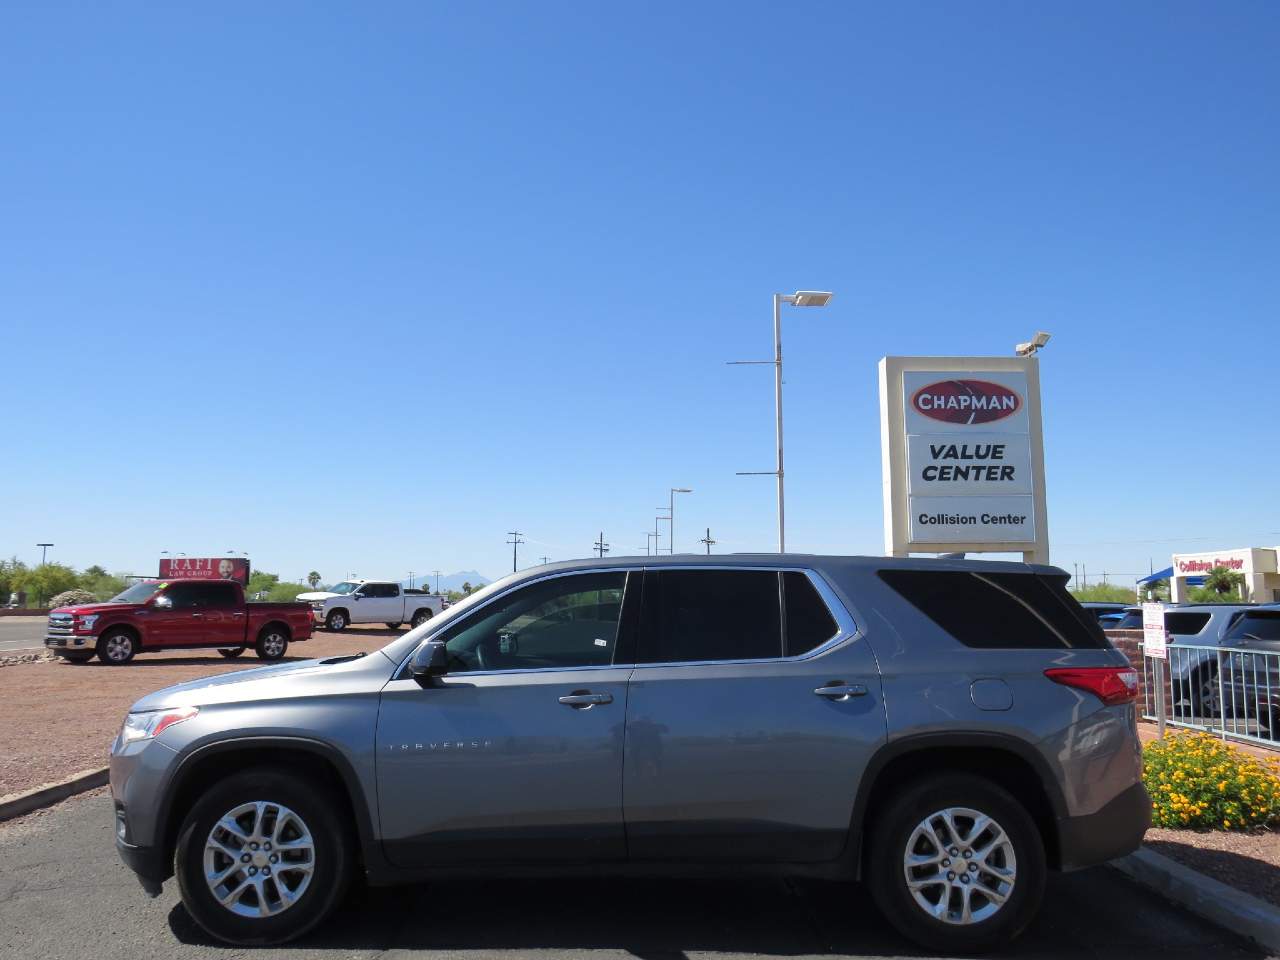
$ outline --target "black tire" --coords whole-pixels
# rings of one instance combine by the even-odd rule
[[[269,624],[260,632],[255,643],[255,652],[259,658],[268,661],[277,661],[284,657],[289,645],[289,633],[283,626],[276,624]]]
[[[344,610],[333,610],[327,615],[325,623],[326,629],[333,632],[339,632],[343,630],[348,626],[349,622],[348,613]]]
[[[295,774],[286,775],[261,768],[253,768],[231,776],[204,792],[183,821],[176,847],[175,871],[183,904],[194,920],[209,934],[228,943],[250,945],[281,943],[302,935],[322,921],[340,901],[349,883],[353,860],[353,841],[336,811],[343,809],[343,802],[321,784]],[[227,883],[250,884],[238,902],[247,909],[255,906],[260,890],[267,905],[278,910],[265,917],[240,916],[221,904],[206,880],[205,865],[206,845],[218,822],[241,806],[265,801],[268,805],[258,831],[260,847],[244,854],[253,858],[246,867],[224,853],[210,853],[214,871],[232,870]],[[265,847],[275,830],[296,840],[300,833],[295,820],[277,815],[282,806],[301,819],[311,839],[313,871],[308,882],[303,874],[289,871],[279,851],[272,863]],[[237,853],[248,845],[221,829],[217,837],[227,849]],[[251,808],[234,821],[247,833],[253,833],[254,814]],[[298,894],[298,900],[286,907],[281,906],[280,885]],[[247,872],[252,866],[257,879],[249,878]],[[301,853],[287,855],[304,862]],[[233,892],[222,884],[219,889],[225,894]]]
[[[946,773],[910,784],[904,791],[897,791],[872,823],[866,880],[875,901],[890,923],[904,936],[931,950],[948,953],[980,952],[1011,941],[1022,932],[1038,911],[1043,895],[1046,868],[1043,840],[1029,813],[1012,795],[994,783],[976,776]],[[986,919],[961,924],[934,917],[918,902],[908,886],[906,856],[910,852],[922,855],[932,853],[933,843],[927,834],[916,836],[916,832],[931,815],[957,807],[978,812],[995,820],[1012,846],[1013,860],[1007,860],[1008,848],[998,848],[990,855],[993,868],[1014,865],[1014,882],[1005,899]],[[925,901],[940,905],[945,895],[947,906],[958,912],[967,895],[971,907],[980,913],[995,903],[981,894],[984,885],[999,893],[1003,883],[992,873],[985,872],[974,857],[965,857],[964,836],[946,838],[946,820],[940,820],[934,834],[946,841],[940,862],[912,868],[922,880],[937,872],[938,883],[919,890]],[[985,831],[969,838],[977,849],[991,841],[993,835]],[[969,830],[977,826],[972,819],[955,818],[958,829]],[[971,885],[960,886],[965,875],[975,878]]]
[[[395,630],[400,629],[401,623],[397,622],[393,623],[391,622],[387,622],[386,625],[389,629]]]
[[[433,611],[429,609],[422,609],[415,612],[411,621],[411,626],[415,628],[428,621],[433,616]]]
[[[59,656],[66,661],[73,664],[84,664],[90,662],[96,654],[92,651],[85,653],[60,653]]]
[[[246,652],[247,647],[242,646],[231,648],[219,648],[217,653],[226,658],[231,659],[239,657]]]
[[[122,628],[113,628],[103,633],[96,644],[96,654],[100,661],[108,665],[121,665],[129,663],[136,655],[138,644],[136,636],[129,630]]]

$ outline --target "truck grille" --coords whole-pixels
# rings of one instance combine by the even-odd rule
[[[48,619],[47,636],[69,636],[73,634],[72,616],[68,614],[51,614]]]

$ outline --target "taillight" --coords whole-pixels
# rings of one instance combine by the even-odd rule
[[[1138,686],[1137,671],[1131,667],[1080,667],[1075,668],[1054,668],[1045,671],[1045,675],[1054,682],[1090,693],[1098,697],[1105,705],[1116,705],[1136,701]]]

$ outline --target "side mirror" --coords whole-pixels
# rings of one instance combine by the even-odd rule
[[[173,606],[173,602],[171,598],[166,595],[162,594],[157,596],[153,602],[153,606],[158,609],[171,609]]]
[[[447,652],[444,643],[437,641],[430,641],[420,647],[413,657],[410,663],[410,672],[413,678],[419,685],[424,687],[431,686],[435,678],[447,674]]]

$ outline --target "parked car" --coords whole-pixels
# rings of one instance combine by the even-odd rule
[[[45,646],[72,663],[85,663],[96,655],[104,664],[126,664],[139,653],[168,649],[216,648],[225,657],[238,657],[252,646],[261,659],[273,661],[283,657],[291,642],[308,640],[312,633],[311,615],[306,605],[297,603],[246,603],[241,584],[226,579],[137,582],[105,603],[79,604],[50,611]]]
[[[331,631],[340,631],[354,623],[384,623],[393,630],[408,621],[415,628],[444,610],[444,597],[424,591],[404,588],[398,583],[390,581],[348,580],[335,585],[327,591],[311,592],[299,594],[299,599],[310,604],[316,621]]]
[[[110,750],[118,852],[153,896],[175,874],[186,910],[209,934],[232,943],[271,943],[297,937],[329,916],[355,874],[376,885],[476,873],[741,875],[761,871],[862,880],[896,928],[931,949],[966,953],[1009,940],[1026,927],[1040,906],[1047,868],[1070,871],[1136,850],[1151,818],[1136,729],[1136,671],[1066,591],[1067,575],[1057,568],[998,562],[766,555],[562,562],[510,575],[369,656],[340,657],[200,680],[153,693],[134,704]]]
[[[1121,602],[1082,601],[1080,605],[1083,609],[1092,614],[1102,623],[1104,618],[1124,614],[1128,604]]]
[[[1169,645],[1166,655],[1174,718],[1189,722],[1198,722],[1220,715],[1220,691],[1217,679],[1219,657],[1215,649],[1224,644],[1228,628],[1242,613],[1255,608],[1245,604],[1199,604],[1165,605],[1165,624]],[[1141,630],[1141,608],[1137,607],[1138,627],[1131,628]]]
[[[1222,700],[1224,713],[1236,718],[1251,719],[1258,721],[1258,735],[1274,740],[1280,736],[1280,609],[1270,606],[1247,610],[1237,617],[1225,633],[1220,645],[1228,651],[1220,655]]]

